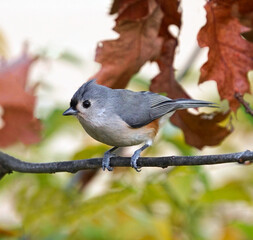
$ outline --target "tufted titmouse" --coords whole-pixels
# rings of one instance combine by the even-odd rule
[[[114,147],[105,152],[102,163],[103,170],[107,169],[111,172],[110,162],[110,158],[114,156],[112,152],[119,147],[131,146],[145,143],[140,149],[136,150],[131,158],[131,166],[138,171],[137,160],[143,150],[152,145],[154,139],[158,131],[161,117],[166,116],[168,119],[176,110],[181,109],[201,107],[215,107],[215,104],[205,101],[189,99],[179,99],[173,100],[164,96],[148,91],[135,92],[123,89],[113,89],[97,84],[94,79],[83,84],[76,92],[71,99],[70,106],[62,115],[72,115],[76,116],[83,127],[88,134],[95,139],[101,142]]]

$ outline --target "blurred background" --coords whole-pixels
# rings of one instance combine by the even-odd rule
[[[243,240],[253,239],[253,167],[236,164],[224,164],[215,166],[173,167],[166,169],[153,169],[143,168],[140,174],[131,169],[125,168],[117,169],[113,172],[91,171],[75,174],[60,173],[51,175],[47,174],[25,174],[15,173],[4,177],[0,182],[0,239],[133,239],[212,240]],[[108,14],[112,1],[108,0],[101,1],[61,0],[50,1],[28,0],[1,0],[0,5],[0,27],[1,55],[8,60],[17,58],[22,51],[23,45],[29,44],[29,53],[40,56],[40,60],[33,64],[29,76],[29,82],[31,86],[37,85],[36,90],[37,102],[35,115],[43,122],[42,140],[37,144],[26,146],[20,143],[1,150],[21,159],[33,162],[45,162],[98,157],[110,148],[93,140],[84,132],[76,119],[62,116],[62,112],[69,106],[69,102],[76,89],[99,69],[99,65],[94,61],[96,45],[102,40],[117,38],[117,34],[112,30],[115,17]],[[182,0],[183,22],[175,63],[176,75],[191,97],[219,102],[215,81],[210,81],[198,86],[199,68],[205,62],[208,49],[197,49],[196,35],[205,22],[204,1],[196,0]],[[252,144],[253,119],[241,108],[233,118],[234,132],[226,138],[220,146],[206,147],[200,151],[185,144],[182,132],[168,122],[161,131],[153,147],[147,150],[143,155],[150,156],[215,154],[251,150]],[[131,81],[128,88],[134,90],[148,90],[149,82],[158,72],[157,65],[148,63]],[[123,149],[121,155],[131,155],[137,147]],[[245,98],[252,103],[252,95]],[[177,29],[170,29],[177,34]]]

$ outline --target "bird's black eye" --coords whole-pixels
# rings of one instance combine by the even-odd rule
[[[89,100],[85,100],[82,104],[83,107],[85,108],[89,108],[91,104]]]

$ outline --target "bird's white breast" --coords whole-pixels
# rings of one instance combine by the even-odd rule
[[[136,145],[147,141],[151,139],[153,134],[153,129],[148,129],[144,127],[140,128],[132,128],[118,116],[114,114],[114,115],[109,116],[105,114],[105,110],[102,109],[97,113],[97,117],[90,119],[78,116],[79,121],[85,130],[90,136],[99,141],[112,146],[117,146],[119,147]]]

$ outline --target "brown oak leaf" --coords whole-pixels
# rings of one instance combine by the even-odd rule
[[[239,2],[234,0],[212,0],[206,3],[205,7],[207,14],[207,21],[204,27],[202,27],[198,35],[198,40],[200,47],[209,47],[208,60],[201,68],[201,74],[199,83],[209,80],[215,80],[217,83],[218,89],[221,99],[226,99],[229,101],[230,107],[235,112],[239,106],[239,103],[234,96],[237,93],[243,94],[249,92],[250,90],[249,82],[247,78],[247,74],[249,70],[253,69],[253,44],[247,41],[239,35],[249,29],[242,25],[237,18],[233,16],[232,11],[233,3]]]
[[[159,36],[161,36],[164,40],[161,54],[157,60],[161,72],[153,79],[150,89],[155,92],[166,92],[169,97],[174,99],[179,98],[190,98],[188,94],[183,89],[179,83],[175,79],[173,64],[175,54],[175,50],[177,46],[177,39],[170,35],[168,31],[169,24],[174,24],[180,28],[181,24],[181,14],[178,9],[180,3],[176,0],[170,1],[170,6],[167,2],[162,1],[164,7],[168,7],[160,32]],[[176,112],[171,118],[172,123],[182,129],[187,143],[200,149],[206,145],[212,146],[220,143],[230,132],[226,127],[221,127],[217,124],[223,120],[229,115],[224,113],[194,115],[185,110]]]
[[[23,54],[13,62],[3,63],[0,67],[0,105],[3,109],[3,114],[2,118],[3,122],[3,126],[0,130],[0,147],[6,147],[19,141],[23,142],[25,144],[31,144],[39,141],[40,137],[39,135],[41,127],[39,120],[35,118],[33,114],[35,105],[35,97],[33,94],[33,89],[29,89],[27,86],[27,80],[29,69],[32,63],[36,61],[38,57],[32,57],[28,55],[27,50],[24,50]]]
[[[253,26],[253,1],[251,0],[233,0],[232,9],[231,7],[232,13],[232,15],[238,18],[242,24],[248,27],[252,28]]]
[[[118,18],[117,16],[116,22],[122,21],[125,20],[130,20],[135,21],[147,16],[149,13],[149,0],[115,0],[111,9],[110,14],[118,13]]]
[[[243,25],[247,26],[248,27],[252,29],[241,34],[245,39],[251,42],[253,42],[253,1],[251,0],[236,0],[233,4],[232,8],[232,12],[233,16],[237,17]]]
[[[153,79],[150,87],[151,91],[158,92],[169,92],[168,88],[173,90],[174,88],[176,94],[174,95],[174,91],[170,91],[170,97],[173,98],[179,97],[177,94],[180,90],[182,90],[180,85],[175,81],[173,64],[175,52],[178,42],[177,38],[171,35],[168,29],[170,25],[175,24],[180,30],[181,24],[181,14],[179,11],[179,1],[175,0],[168,2],[161,0],[157,2],[159,2],[164,12],[164,16],[162,20],[162,23],[160,27],[159,36],[163,39],[163,43],[161,52],[159,56],[156,60],[160,70],[160,73]],[[182,97],[188,97],[185,92]]]
[[[113,88],[125,88],[132,75],[138,72],[141,67],[148,61],[153,61],[159,56],[162,44],[162,39],[158,37],[159,30],[163,14],[161,9],[157,3],[153,0],[141,1],[141,2],[145,7],[148,3],[148,10],[146,14],[140,14],[141,18],[137,17],[139,20],[132,20],[137,18],[132,15],[129,17],[125,14],[131,12],[129,8],[133,9],[140,4],[140,1],[124,1],[122,2],[131,2],[131,4],[123,5],[123,9],[119,9],[120,14],[116,20],[116,25],[114,30],[120,34],[119,38],[115,40],[104,41],[99,44],[96,51],[96,61],[102,65],[98,73],[91,78],[96,78],[98,83],[109,86]]]
[[[232,132],[226,127],[222,127],[218,124],[225,119],[226,119],[229,113],[223,114],[224,113],[204,114],[194,115],[185,110],[181,110],[174,113],[170,120],[173,124],[182,129],[185,137],[185,141],[190,145],[200,149],[207,145],[212,146],[219,144],[223,139]],[[190,98],[188,94],[184,91],[180,84],[175,80],[173,67],[172,66],[174,55],[175,48],[176,46],[175,41],[171,40],[172,41],[167,41],[167,46],[164,46],[164,54],[160,61],[159,65],[161,70],[160,74],[152,80],[151,90],[158,92],[166,92],[169,97],[174,99],[179,98]]]
[[[186,143],[199,149],[201,149],[205,146],[214,146],[219,144],[226,137],[230,134],[233,129],[229,129],[228,127],[223,127],[218,124],[224,120],[228,117],[230,112],[224,113],[220,112],[216,112],[212,114],[203,114],[195,115],[191,114],[185,110],[176,112],[171,118],[171,122],[183,130],[185,138]]]

